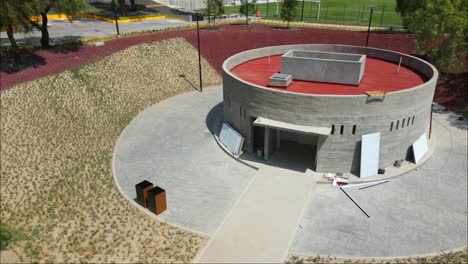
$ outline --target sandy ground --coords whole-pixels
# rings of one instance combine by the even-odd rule
[[[1,263],[21,261],[26,262],[189,262],[207,239],[198,235],[186,232],[150,218],[128,203],[117,190],[113,181],[111,169],[111,158],[116,139],[124,128],[138,113],[151,105],[171,96],[195,89],[185,80],[178,76],[183,73],[190,82],[197,83],[197,51],[184,39],[171,39],[163,41],[134,46],[98,61],[71,70],[17,86],[1,93],[1,195],[1,221],[23,232],[29,238],[25,242],[16,244],[11,250],[2,253]],[[204,80],[206,86],[220,83],[220,77],[207,62],[203,60]]]

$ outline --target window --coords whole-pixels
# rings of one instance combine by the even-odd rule
[[[412,121],[412,126],[414,124],[415,116],[413,114]]]
[[[405,124],[405,118],[403,118],[402,123],[401,129],[402,128],[404,128]]]
[[[393,126],[394,122],[391,122],[390,129],[391,132],[393,130]]]
[[[408,117],[406,126],[409,126],[410,122],[410,117]]]
[[[356,131],[356,125],[353,125],[352,134],[354,135]]]
[[[397,131],[399,127],[399,120],[397,120],[396,129]]]
[[[344,125],[341,125],[340,131],[340,135],[343,135],[344,129]]]
[[[332,125],[331,134],[334,135],[335,125]]]

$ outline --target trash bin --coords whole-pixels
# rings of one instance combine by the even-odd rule
[[[135,185],[137,197],[137,202],[142,206],[146,208],[148,207],[148,203],[147,196],[148,191],[152,189],[153,188],[153,184],[150,182],[146,180],[143,181]]]
[[[262,148],[258,148],[257,151],[257,157],[260,158],[263,156],[263,149]]]
[[[158,215],[165,211],[167,207],[166,202],[166,195],[165,190],[158,186],[156,186],[148,192],[148,209],[157,215]]]

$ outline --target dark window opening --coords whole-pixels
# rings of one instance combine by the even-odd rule
[[[405,124],[405,118],[403,118],[402,123],[401,129],[402,128],[404,128]]]
[[[340,135],[343,135],[344,129],[344,125],[341,125],[340,131]]]
[[[399,120],[397,120],[396,129],[397,131],[399,127]]]
[[[331,134],[334,135],[335,125],[332,125]]]
[[[356,125],[353,125],[352,134],[354,135],[356,131]]]
[[[410,121],[410,117],[408,117],[406,126],[409,126]]]
[[[393,130],[393,126],[394,122],[391,122],[390,129],[391,132]]]
[[[412,121],[412,126],[414,124],[415,116],[413,114]]]

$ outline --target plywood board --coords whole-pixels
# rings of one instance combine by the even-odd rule
[[[219,138],[222,144],[224,144],[229,151],[234,155],[239,155],[242,149],[242,147],[244,140],[242,136],[230,126],[228,124],[224,123],[223,124],[220,134]]]
[[[380,132],[364,135],[362,137],[361,151],[360,172],[360,178],[364,178],[376,175],[378,174],[379,159],[380,137]]]
[[[423,133],[415,142],[412,146],[414,155],[415,163],[418,163],[424,155],[428,150],[428,145],[427,140],[426,133]]]

